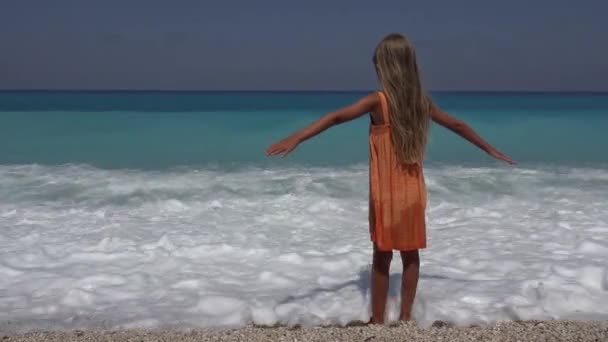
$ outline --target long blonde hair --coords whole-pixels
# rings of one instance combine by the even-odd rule
[[[431,103],[422,88],[414,49],[412,45],[402,34],[390,34],[381,41],[376,47],[373,59],[378,77],[388,101],[391,124],[391,135],[398,161],[405,164],[422,162],[425,153],[430,117]]]

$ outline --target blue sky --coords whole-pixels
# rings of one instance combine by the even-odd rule
[[[0,89],[139,89],[232,90],[371,89],[377,85],[370,60],[375,45],[386,33],[399,32],[406,34],[416,45],[425,85],[432,90],[583,90],[608,91],[608,0],[526,0],[459,0],[390,1],[372,0],[172,0],[71,0],[0,0]]]

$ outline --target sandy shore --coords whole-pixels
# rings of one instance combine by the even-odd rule
[[[526,322],[504,322],[484,327],[453,327],[442,324],[436,324],[431,328],[423,329],[412,324],[402,324],[388,327],[370,326],[301,328],[296,329],[284,327],[272,328],[249,327],[233,330],[124,330],[114,331],[100,330],[49,332],[33,332],[17,335],[0,332],[0,342],[23,341],[131,341],[135,342],[168,341],[184,342],[191,341],[304,341],[359,341],[363,342],[384,341],[548,341],[592,341],[597,342],[608,341],[608,322],[544,321],[528,321]]]

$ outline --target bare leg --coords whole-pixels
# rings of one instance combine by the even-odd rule
[[[402,251],[401,256],[403,265],[403,269],[401,289],[401,304],[399,320],[404,321],[409,321],[411,318],[411,312],[416,293],[418,279],[419,277],[419,268],[420,262],[418,249],[413,251]]]
[[[370,322],[372,324],[384,324],[385,310],[389,285],[389,276],[390,264],[392,259],[393,253],[392,251],[379,251],[374,245],[373,263],[371,279],[371,296],[372,316]]]

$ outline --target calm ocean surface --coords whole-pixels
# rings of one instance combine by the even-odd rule
[[[0,165],[29,164],[53,165],[69,163],[90,165],[105,168],[126,168],[145,169],[208,165],[232,167],[273,164],[263,156],[263,149],[272,142],[308,124],[325,113],[349,104],[365,93],[264,93],[100,92],[2,92],[0,96]],[[466,121],[487,140],[520,163],[563,165],[607,164],[608,95],[592,94],[438,93],[433,98],[445,111]],[[328,131],[317,139],[305,143],[284,165],[293,163],[326,166],[365,163],[367,159],[367,136],[368,119],[366,117]],[[427,161],[455,164],[485,164],[492,162],[484,154],[441,127],[433,126]]]

